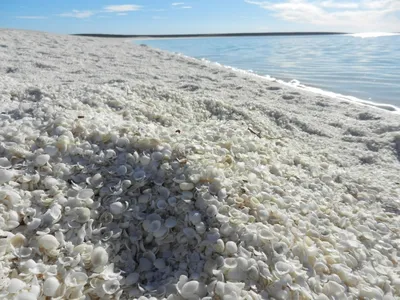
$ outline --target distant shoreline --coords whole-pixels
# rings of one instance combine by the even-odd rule
[[[179,38],[202,37],[232,37],[255,36],[293,36],[316,35],[331,35],[348,34],[343,32],[268,32],[264,33],[227,33],[205,34],[181,34],[159,35],[133,35],[111,34],[93,34],[89,33],[77,34],[71,34],[77,36],[94,37],[109,38]]]

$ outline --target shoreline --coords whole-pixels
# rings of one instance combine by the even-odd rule
[[[400,107],[390,104],[377,102],[366,100],[352,96],[321,89],[320,88],[306,85],[300,83],[295,79],[290,82],[272,77],[268,75],[264,76],[256,73],[237,68],[206,60],[207,59],[201,59],[201,61],[204,61],[210,64],[215,64],[234,71],[245,73],[249,75],[253,75],[259,78],[269,81],[276,82],[280,84],[294,88],[299,90],[311,92],[317,95],[327,96],[334,99],[338,101],[348,101],[355,104],[369,106],[377,109],[389,111],[395,113],[400,113]],[[178,54],[186,57],[190,57],[183,54]]]
[[[0,30],[0,258],[3,294],[10,299],[78,298],[86,296],[96,299],[134,299],[152,296],[156,299],[210,299],[228,297],[232,299],[304,298],[321,300],[335,298],[395,299],[400,297],[400,261],[397,254],[400,242],[400,115],[347,101],[340,101],[251,73],[121,40],[61,35],[15,30]]]

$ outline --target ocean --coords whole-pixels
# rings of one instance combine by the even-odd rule
[[[255,73],[259,75],[271,77],[294,84],[301,84],[309,87],[379,103],[389,104],[400,107],[400,35],[391,35],[377,34],[375,35],[334,35],[312,36],[282,36],[238,37],[196,38],[172,39],[136,40],[135,43],[144,44],[157,48],[215,62]]]

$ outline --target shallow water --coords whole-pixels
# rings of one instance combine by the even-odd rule
[[[333,92],[356,97],[361,99],[400,106],[400,36],[383,36],[371,38],[363,38],[346,35],[339,35],[335,36],[290,36],[210,38],[142,40],[134,42],[174,52],[178,52],[193,57],[205,59],[245,70],[251,70],[260,75],[267,75],[287,81],[295,79],[306,85],[316,87]]]

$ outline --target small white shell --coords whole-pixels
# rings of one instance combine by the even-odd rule
[[[199,288],[199,282],[197,281],[189,281],[184,284],[181,290],[181,293],[182,297],[186,298],[190,298],[197,294],[197,292]]]
[[[91,256],[91,260],[92,264],[94,267],[103,266],[108,262],[108,254],[106,250],[104,248],[100,247],[96,247],[92,252]]]
[[[184,191],[189,191],[193,189],[194,188],[194,184],[193,183],[183,182],[181,184],[180,182],[180,186],[179,184],[181,190]]]
[[[189,214],[189,219],[191,223],[195,225],[201,222],[202,218],[201,220],[201,214],[199,212],[195,211],[194,211]]]
[[[39,166],[44,166],[50,159],[50,155],[46,154],[40,154],[42,155],[38,155],[35,159],[35,164]]]
[[[12,171],[4,169],[0,169],[0,184],[3,184],[9,182],[12,178],[14,173]]]
[[[39,247],[44,249],[46,250],[50,250],[58,248],[60,244],[57,239],[53,236],[48,234],[41,236],[38,240]]]
[[[275,266],[276,273],[280,276],[282,276],[292,271],[293,268],[292,267],[290,264],[282,261],[280,261],[276,263]]]
[[[26,237],[20,233],[18,233],[10,239],[10,243],[14,248],[18,248],[23,246],[24,245],[26,241]]]
[[[110,212],[114,215],[119,215],[123,213],[126,209],[126,207],[124,203],[119,202],[115,202],[111,204],[110,205]]]
[[[39,218],[32,218],[32,220],[27,224],[27,228],[32,231],[36,229],[40,226],[41,222],[41,219]]]
[[[14,298],[12,299],[16,300],[37,300],[37,296],[35,294],[28,292],[23,292],[19,294]]]
[[[73,209],[76,216],[76,218],[75,220],[80,223],[86,223],[90,218],[90,213],[91,215],[90,209],[89,209],[85,207],[77,207]]]
[[[0,160],[0,168],[10,168],[12,165],[10,161],[5,157],[1,157]]]
[[[232,241],[228,241],[225,245],[225,249],[227,253],[231,255],[237,253],[238,248],[237,247],[236,243]]]
[[[12,278],[9,282],[9,284],[7,290],[8,292],[13,294],[18,292],[26,286],[26,282],[25,284],[22,280],[16,278]]]
[[[51,297],[55,295],[60,285],[60,283],[56,277],[48,277],[45,281],[43,285],[43,292],[45,296]]]
[[[111,295],[117,292],[120,286],[119,281],[117,280],[107,280],[103,285],[103,289],[106,294]]]
[[[77,199],[81,200],[85,200],[91,198],[94,194],[93,190],[91,189],[83,189],[79,191],[76,197],[77,197]]]
[[[82,272],[78,272],[72,271],[66,276],[65,281],[65,285],[70,287],[74,287],[83,286],[87,283],[88,276],[84,273]]]

